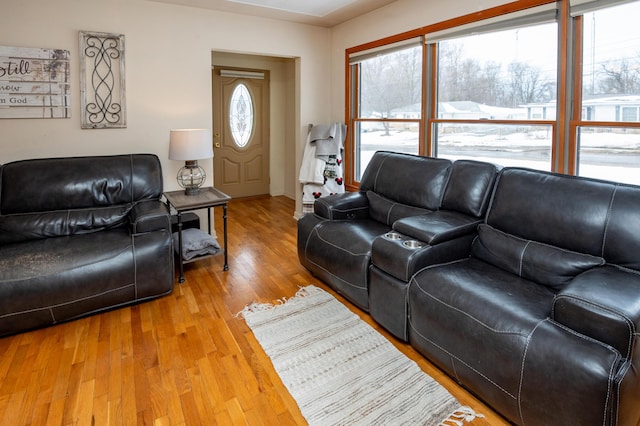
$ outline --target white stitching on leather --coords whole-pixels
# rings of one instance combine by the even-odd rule
[[[621,385],[623,380],[621,379],[616,388],[617,397],[616,400],[617,401],[616,418],[614,424],[619,424],[619,407],[620,395]],[[622,370],[620,370],[621,376],[621,378],[624,378],[631,367],[631,362],[626,362],[628,363],[625,363]]]
[[[456,356],[443,348],[423,335],[414,327],[413,323],[409,317],[409,324],[412,329],[423,339],[439,349],[468,368],[473,371],[493,385],[507,395],[515,400],[517,398],[499,385],[490,379],[485,375]]]
[[[417,288],[427,296],[447,307],[460,313],[466,316],[479,324],[485,328],[493,332],[501,334],[521,336],[522,337],[527,337],[529,333],[525,334],[516,332],[494,329],[468,313],[441,300],[424,290],[417,281],[416,282],[414,277],[411,281],[416,283]]]
[[[53,308],[69,305],[81,301],[88,300],[108,294],[114,292],[122,290],[132,286],[133,284],[126,285],[99,293],[93,294],[89,296],[85,297],[78,298],[67,302],[37,308],[0,315],[0,318],[4,318],[16,315],[40,311],[47,309],[51,310]],[[53,316],[53,312],[51,312],[52,318]]]
[[[327,243],[352,255],[357,256],[365,256],[369,254],[364,255],[360,254],[352,253],[337,246],[321,238],[321,237],[317,231],[317,224],[310,234],[305,245],[305,253],[306,261],[324,271],[328,274],[346,284],[357,289],[367,291],[367,287],[357,286],[346,281],[340,277],[334,274],[330,271],[310,259],[307,253],[308,248],[312,233],[316,233],[317,236],[323,241]]]
[[[376,172],[373,184],[373,191],[376,192],[377,192],[377,182],[379,174],[380,173],[382,169],[384,164],[389,157],[388,155],[386,156],[384,156]]]
[[[529,335],[526,340],[525,348],[523,353],[521,369],[518,388],[517,402],[518,406],[518,411],[520,419],[522,426],[524,426],[524,420],[522,412],[521,398],[523,378],[527,354],[531,340],[533,335],[537,329],[542,323],[546,321],[545,319],[538,322]]]
[[[386,223],[387,225],[391,225],[390,219],[392,211],[393,211],[394,207],[395,207],[399,204],[395,202],[392,202],[391,205],[388,210],[386,219]]]
[[[331,210],[337,212],[349,212],[359,210],[366,210],[370,207],[364,206],[366,207],[361,207],[345,209],[332,208]],[[329,203],[323,202],[325,204],[329,206],[330,207]],[[320,200],[315,200],[317,201],[321,200],[319,199]]]
[[[636,334],[635,325],[631,319],[625,314],[610,307],[604,306],[589,300],[584,299],[576,295],[564,295],[557,295],[554,299],[554,303],[552,308],[552,312],[554,312],[555,304],[556,301],[563,298],[574,301],[577,303],[593,307],[598,308],[607,313],[613,313],[619,315],[626,323],[628,328],[629,334],[629,338],[626,352],[625,356],[631,356],[631,351],[633,336]]]
[[[134,180],[135,182],[134,175],[134,159],[133,155],[129,155],[130,167],[130,179],[131,185],[129,185],[130,191],[130,201],[132,204],[135,200],[134,199]]]
[[[316,226],[312,231],[312,233],[315,233],[320,240],[329,245],[330,245],[335,248],[355,256],[363,256],[370,255],[370,253],[369,252],[363,253],[355,253],[345,249],[343,247],[336,245],[331,242],[327,240],[322,238],[322,237],[319,233]]]
[[[531,240],[528,240],[522,250],[520,255],[519,266],[519,277],[522,277],[524,260],[524,256],[527,249],[531,243]]]
[[[136,251],[135,240],[134,235],[131,235],[131,242],[132,252],[134,271],[134,284],[133,282],[134,290],[134,297],[136,301],[138,298],[137,275],[137,262]]]
[[[613,190],[607,211],[604,228],[603,233],[602,245],[601,250],[601,256],[604,257],[605,247],[608,230],[609,223],[613,205],[614,200],[618,190],[619,184],[616,184]]]
[[[614,348],[609,345],[603,343],[590,337],[577,332],[553,320],[548,320],[552,323],[560,328],[577,337],[595,343],[612,352],[617,355],[618,361],[621,357],[619,352]],[[606,418],[607,408],[609,404],[611,383],[613,382],[614,376],[614,368],[617,362],[613,362],[610,369],[608,378],[609,382],[609,386],[607,386],[607,397],[605,401],[604,410],[604,416],[602,424],[605,425],[606,423]]]
[[[334,274],[333,273],[322,266],[308,259],[307,260],[308,262],[314,265],[328,274],[345,284],[356,289],[361,290],[368,291],[368,288],[365,286],[360,286],[353,284]]]

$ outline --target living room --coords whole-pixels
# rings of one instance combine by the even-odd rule
[[[302,419],[293,400],[273,395],[286,391],[272,371],[263,370],[269,361],[254,348],[255,340],[231,341],[247,331],[230,316],[255,299],[266,301],[292,295],[300,284],[325,285],[301,266],[295,258],[295,217],[302,215],[303,201],[298,179],[309,123],[345,122],[346,97],[345,52],[368,43],[506,4],[502,1],[439,1],[399,0],[346,22],[323,26],[149,0],[118,0],[107,2],[76,0],[4,0],[0,17],[0,44],[4,46],[65,49],[71,52],[71,116],[64,119],[1,119],[0,163],[33,158],[148,153],[157,155],[162,166],[164,190],[178,190],[175,176],[182,163],[168,159],[170,129],[212,127],[212,65],[272,69],[276,78],[270,125],[271,199],[257,200],[257,206],[243,200],[229,206],[231,273],[223,275],[219,258],[187,267],[187,285],[176,289],[168,301],[150,302],[150,307],[107,313],[109,319],[62,326],[71,337],[61,332],[47,337],[44,349],[61,344],[66,350],[54,355],[69,362],[107,345],[109,328],[115,333],[113,340],[129,332],[117,324],[134,322],[143,333],[142,340],[165,334],[176,333],[168,342],[177,353],[188,340],[186,331],[198,328],[189,310],[226,311],[206,326],[226,329],[219,340],[198,343],[194,354],[213,352],[213,348],[241,345],[248,360],[238,361],[238,353],[228,350],[221,359],[211,355],[212,364],[201,363],[189,372],[204,378],[213,366],[225,371],[225,378],[203,384],[224,387],[220,393],[230,398],[215,400],[215,409],[198,399],[207,393],[172,376],[175,372],[158,369],[152,350],[140,360],[130,356],[141,348],[119,347],[127,364],[120,364],[116,352],[111,353],[112,375],[92,381],[79,380],[80,367],[70,362],[60,381],[51,384],[47,398],[15,385],[26,377],[15,372],[2,385],[0,419],[13,421],[15,403],[22,398],[34,409],[32,417],[18,419],[15,424],[43,423],[47,415],[63,424],[94,418],[114,423],[205,424],[205,412],[218,415],[218,423],[299,423]],[[126,42],[126,82],[127,126],[113,129],[85,129],[81,127],[78,32],[91,31],[124,34]],[[45,366],[34,340],[44,335],[28,333],[10,347],[12,356],[0,360],[0,372],[7,373],[14,363],[23,367],[31,360]],[[453,389],[459,399],[487,415],[489,425],[505,421],[446,377],[409,347],[401,349]],[[128,380],[142,364],[149,368],[143,380],[149,388],[166,386],[168,398],[157,392],[144,404],[145,395],[132,395]],[[65,398],[90,390],[98,399],[99,413],[77,401],[69,404]],[[236,367],[263,381],[241,386],[228,379]],[[158,321],[164,309],[170,309],[173,317],[185,315],[175,327]],[[267,211],[269,220],[284,222],[272,230],[257,217]],[[252,408],[246,405],[262,386],[269,389]],[[94,331],[101,336],[85,348],[80,341]],[[37,377],[56,378],[39,370],[30,377],[30,386],[36,386]],[[200,161],[209,176],[214,176],[212,159]],[[221,215],[216,211],[215,228],[221,234]],[[128,396],[138,401],[138,407],[125,407]],[[199,306],[179,303],[193,300],[197,292]],[[221,289],[205,290],[208,279]],[[186,407],[193,407],[194,419],[189,420]],[[262,252],[261,244],[280,246]],[[162,354],[163,369],[172,362]],[[256,236],[245,229],[255,223]],[[200,392],[182,392],[191,386]],[[162,324],[151,332],[150,323]],[[264,288],[251,281],[264,281]],[[210,302],[217,296],[225,302]],[[120,391],[105,392],[106,387]],[[129,413],[123,421],[121,412]]]
[[[276,58],[295,61],[295,94],[284,100],[295,114],[285,117],[274,115],[272,119],[271,195],[284,195],[296,199],[296,211],[301,213],[301,195],[296,181],[309,123],[327,123],[344,120],[344,51],[348,48],[472,12],[499,5],[501,1],[484,1],[471,6],[462,2],[442,4],[435,2],[427,7],[418,2],[396,2],[376,11],[330,28],[143,0],[102,3],[74,1],[55,2],[33,1],[26,3],[11,0],[3,3],[1,33],[3,46],[65,49],[71,51],[71,117],[67,119],[35,120],[1,120],[2,132],[12,140],[1,147],[2,162],[38,157],[117,154],[124,152],[148,152],[157,154],[162,162],[166,189],[178,189],[173,178],[181,164],[168,160],[169,129],[210,127],[212,118],[211,91],[212,53]],[[78,31],[92,31],[125,35],[127,128],[108,130],[83,130],[80,125],[80,110]],[[202,161],[205,170],[211,175],[212,161]]]

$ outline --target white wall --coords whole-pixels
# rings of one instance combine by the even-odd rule
[[[295,114],[295,122],[286,123],[295,140],[295,166],[299,166],[306,133],[306,123],[328,121],[330,109],[329,43],[330,31],[324,28],[141,0],[2,0],[0,15],[0,44],[8,46],[57,48],[71,51],[72,115],[71,119],[0,119],[0,163],[27,158],[150,152],[158,155],[163,165],[165,189],[178,189],[174,176],[181,164],[167,159],[169,130],[173,128],[212,127],[211,94],[211,52],[216,50],[269,56],[295,58],[296,71],[286,73],[290,77],[297,75],[294,98],[299,107]],[[80,99],[78,49],[78,34],[80,30],[125,34],[127,129],[81,130]],[[212,160],[199,161],[212,177]],[[297,204],[301,206],[301,194],[296,193]]]

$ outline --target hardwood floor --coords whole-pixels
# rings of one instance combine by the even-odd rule
[[[229,205],[229,272],[222,272],[223,260],[220,256],[185,265],[186,282],[177,286],[171,295],[149,302],[104,313],[79,320],[0,339],[0,425],[244,425],[303,425],[305,421],[246,324],[234,315],[251,301],[270,302],[293,295],[301,285],[314,284],[334,294],[328,287],[313,277],[298,263],[293,200],[283,197],[265,197],[256,199],[234,200]],[[473,425],[506,425],[506,422],[436,369],[409,346],[392,338],[367,315],[336,295],[336,297],[376,328],[425,371],[441,383],[462,403],[485,415],[484,419],[474,420]],[[217,234],[222,236],[221,209],[215,209]]]

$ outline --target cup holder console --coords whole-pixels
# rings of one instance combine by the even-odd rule
[[[415,240],[407,240],[402,243],[403,245],[404,246],[411,249],[417,249],[421,248],[425,246],[425,243]]]
[[[401,240],[402,238],[400,234],[396,232],[389,232],[385,234],[384,233],[384,237],[387,239],[392,240]]]
[[[391,231],[383,234],[383,238],[390,241],[395,241],[401,244],[405,247],[411,249],[419,249],[426,246],[427,244],[421,241],[411,239],[403,240],[408,237],[399,233],[395,231]]]

